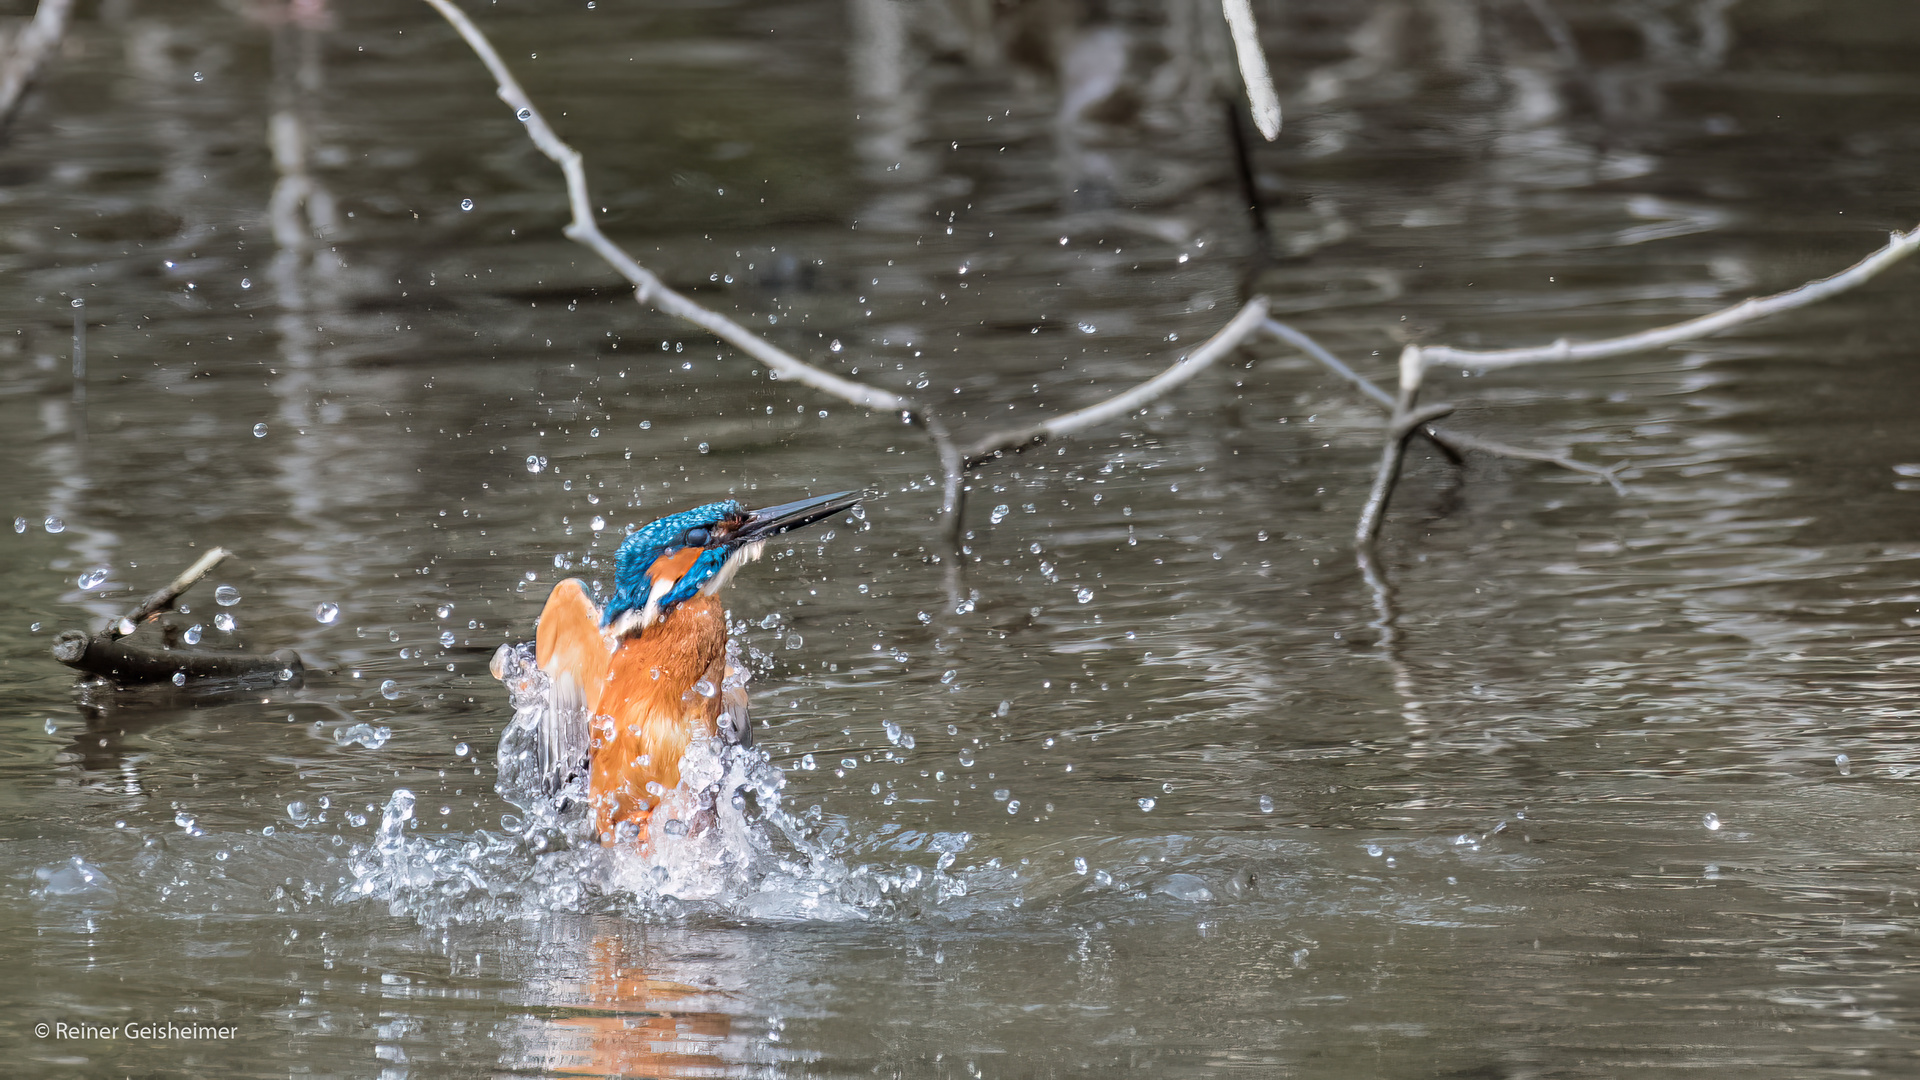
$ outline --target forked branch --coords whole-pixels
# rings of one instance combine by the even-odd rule
[[[899,412],[926,432],[939,454],[943,475],[941,516],[943,528],[958,552],[967,479],[972,470],[1005,452],[1091,428],[1130,413],[1190,380],[1259,329],[1266,315],[1266,301],[1256,298],[1207,343],[1154,377],[1101,403],[1024,428],[988,436],[963,453],[939,419],[921,401],[845,378],[811,365],[724,315],[703,306],[671,288],[603,234],[596,223],[581,154],[558,137],[482,31],[450,0],[426,0],[455,30],[482,61],[496,82],[498,96],[511,108],[538,149],[562,168],[566,180],[571,219],[564,234],[594,251],[635,287],[636,300],[700,327],[762,363],[774,377],[790,379],[862,408]],[[1278,104],[1274,100],[1270,118],[1278,130]],[[1260,117],[1260,95],[1250,87]]]

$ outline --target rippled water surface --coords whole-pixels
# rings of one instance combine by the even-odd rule
[[[972,564],[958,581],[937,524],[938,462],[916,428],[774,380],[734,350],[641,308],[594,256],[564,239],[564,188],[465,49],[424,3],[103,4],[85,6],[0,153],[0,585],[0,1042],[18,1075],[971,1077],[1909,1075],[1919,1049],[1920,465],[1912,265],[1823,306],[1696,344],[1608,362],[1436,376],[1459,429],[1625,468],[1626,493],[1548,465],[1473,456],[1459,469],[1417,446],[1380,548],[1390,593],[1369,591],[1350,546],[1380,436],[1374,406],[1278,342],[1261,341],[1140,414],[980,470],[965,519]],[[1090,403],[1161,368],[1218,328],[1250,293],[1383,382],[1403,342],[1515,345],[1647,328],[1836,271],[1920,219],[1919,21],[1905,0],[1559,0],[1549,4],[1308,0],[1258,3],[1288,122],[1252,162],[1271,236],[1261,257],[1212,85],[1224,45],[1205,2],[992,5],[518,0],[472,7],[561,134],[583,150],[604,228],[669,281],[828,368],[932,401],[964,436]],[[724,834],[643,860],[572,842],[496,790],[496,754],[515,714],[487,659],[524,639],[553,580],[601,578],[627,525],[720,496],[761,504],[850,487],[874,492],[863,510],[795,535],[730,590],[756,709],[757,754],[702,764],[757,793]],[[237,552],[167,620],[208,646],[298,649],[305,681],[254,692],[83,689],[47,652],[55,632],[112,618],[215,544]],[[126,1024],[226,1026],[231,1038],[137,1037]],[[85,394],[70,378],[75,298],[87,325]],[[114,1029],[65,1039],[38,1024]]]

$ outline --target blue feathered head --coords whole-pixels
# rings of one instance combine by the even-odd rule
[[[861,492],[843,492],[757,510],[746,510],[736,501],[716,502],[662,517],[633,532],[616,552],[615,590],[603,613],[602,626],[616,639],[641,632],[679,604],[697,595],[710,594],[724,586],[740,568],[758,558],[767,539],[849,509],[861,500]]]

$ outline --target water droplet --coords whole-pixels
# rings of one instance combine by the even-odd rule
[[[254,424],[252,431],[255,438],[264,438],[268,432],[268,426],[263,422]]]
[[[251,283],[250,278],[243,277],[240,282],[240,287],[244,290],[249,290],[251,287]]]
[[[1010,790],[1005,788],[997,789],[992,793],[994,800],[1004,802],[1010,798]]]
[[[62,519],[56,516],[47,516],[43,522],[43,527],[46,532],[50,534],[58,534],[65,531],[66,525]]]
[[[183,671],[177,672],[171,677],[171,682],[176,686],[184,686],[187,681],[187,674]]]
[[[1139,807],[1143,812],[1150,812],[1156,807],[1156,800],[1151,797],[1142,797],[1136,800]]]
[[[1702,820],[1703,826],[1710,831],[1717,831],[1722,827],[1722,823],[1717,814],[1709,812],[1705,814]]]
[[[532,473],[539,473],[547,466],[547,459],[538,455],[529,455],[526,459],[526,466],[528,471]]]
[[[178,811],[174,817],[174,821],[177,826],[192,834],[196,824],[196,819],[191,815],[184,811]]]
[[[1011,513],[1011,507],[1005,504],[995,505],[990,516],[990,522],[996,525],[1000,523]]]
[[[198,644],[202,639],[204,627],[199,624],[194,624],[187,629],[182,635],[182,639],[186,644],[193,645]]]
[[[1851,775],[1851,765],[1849,756],[1843,753],[1835,756],[1834,763],[1842,777]]]
[[[972,767],[974,763],[974,758],[970,751],[962,750],[957,755],[959,764],[963,767]]]
[[[397,699],[400,695],[398,683],[392,679],[387,679],[380,684],[379,691],[383,698],[389,700]]]
[[[236,623],[232,615],[221,611],[213,620],[215,627],[224,632],[231,633],[235,628]]]
[[[835,353],[842,352],[844,347],[842,343],[839,339],[833,339],[829,346],[830,352]]]
[[[43,727],[46,733],[50,735],[54,734],[58,731],[58,726],[56,722],[52,717],[45,720]]]
[[[435,613],[437,618],[442,619],[448,618],[452,613],[454,609],[454,605],[450,604],[443,604],[436,607]]]
[[[1089,871],[1089,865],[1087,861],[1084,857],[1076,857],[1073,861],[1073,866],[1076,873],[1080,875],[1086,875]]]
[[[215,592],[216,602],[223,607],[230,607],[239,603],[242,597],[236,588],[230,585],[220,585]]]
[[[1076,598],[1079,603],[1084,604],[1089,603],[1094,597],[1094,593],[1092,589],[1087,587],[1079,587],[1076,592]]]
[[[197,83],[205,81],[205,76],[203,72],[199,71],[195,71],[192,75],[193,80]]]
[[[1262,813],[1272,813],[1274,809],[1274,799],[1269,795],[1262,794],[1258,800],[1258,806]]]
[[[841,768],[848,770],[857,769],[858,763],[854,758],[843,758],[840,763]]]
[[[450,630],[443,632],[438,639],[440,644],[444,647],[451,647],[455,644],[456,640],[455,634]]]
[[[296,823],[305,823],[309,816],[309,810],[304,801],[295,800],[287,804],[286,809],[289,818]]]
[[[533,113],[531,109],[523,107],[518,110],[516,114],[517,119],[523,122],[527,122],[532,119]]]
[[[804,754],[800,761],[800,769],[810,771],[817,769],[817,765],[816,760],[813,754]]]
[[[335,743],[342,746],[357,744],[369,749],[379,749],[391,738],[391,729],[387,727],[377,727],[364,723],[356,723],[336,728],[333,734]]]
[[[916,747],[916,740],[912,734],[903,732],[901,736],[898,744],[901,748],[910,750]]]
[[[322,624],[331,624],[337,621],[341,610],[337,604],[329,602],[322,602],[316,606],[314,614],[316,621]]]
[[[90,570],[82,574],[77,580],[77,584],[80,589],[90,591],[99,587],[106,581],[110,573],[108,568],[101,567]]]
[[[28,526],[28,520],[24,517],[15,517],[13,525],[16,534],[23,534],[26,530]]]
[[[902,733],[899,725],[895,721],[887,720],[883,722],[883,730],[890,743],[894,745],[900,745]]]
[[[473,211],[475,203],[471,198],[463,198],[460,203],[460,209],[464,212]]]
[[[1017,814],[1021,805],[1019,800],[1016,799],[1009,801],[1007,810],[1010,815]]]
[[[470,748],[467,743],[462,742],[455,745],[454,750],[456,757],[466,757],[470,752]]]

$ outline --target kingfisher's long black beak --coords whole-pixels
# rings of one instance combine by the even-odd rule
[[[734,542],[749,542],[764,539],[811,524],[857,505],[866,495],[861,491],[847,491],[829,495],[800,500],[748,512],[744,521],[728,539]]]

